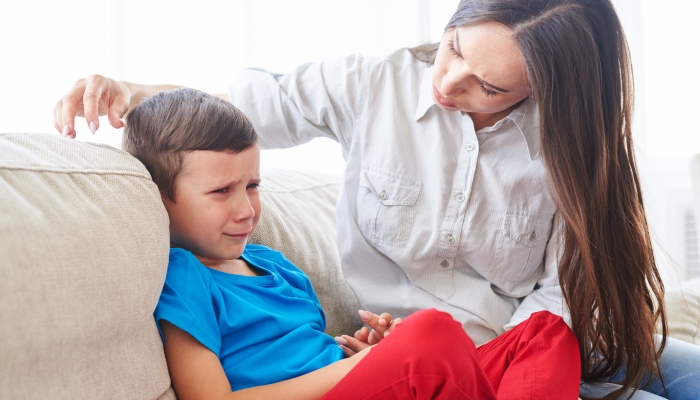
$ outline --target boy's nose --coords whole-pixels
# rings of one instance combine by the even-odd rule
[[[244,221],[253,219],[256,216],[255,211],[249,200],[247,196],[242,196],[242,199],[237,200],[233,206],[233,210],[232,214],[234,219],[237,221]]]

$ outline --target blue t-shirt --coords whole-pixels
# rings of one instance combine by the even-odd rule
[[[206,267],[189,251],[176,248],[171,249],[168,269],[164,287],[154,314],[159,329],[161,320],[166,320],[188,333],[218,356],[234,391],[293,378],[321,368],[343,358],[343,352],[332,337],[324,333],[326,320],[318,299],[307,276],[280,253],[263,246],[248,244],[241,257],[261,276],[245,276],[226,273]]]

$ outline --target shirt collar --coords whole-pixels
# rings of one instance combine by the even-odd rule
[[[527,98],[521,105],[510,113],[506,118],[511,120],[519,129],[527,145],[531,160],[533,160],[539,156],[540,150],[540,126],[539,109],[537,103],[531,98]]]
[[[520,131],[526,143],[531,160],[533,160],[538,157],[540,150],[540,140],[539,111],[536,102],[531,98],[527,98],[519,107],[514,110],[503,120],[493,126],[494,130],[498,129],[506,119],[510,119],[517,127]],[[432,106],[437,106],[434,101],[432,94],[433,88],[432,78],[433,72],[433,66],[429,66],[424,72],[419,90],[419,97],[415,115],[415,121],[420,120]]]
[[[437,106],[434,101],[432,95],[432,87],[433,65],[424,70],[423,76],[419,90],[419,96],[418,105],[416,109],[415,117],[415,121],[420,120],[432,106]]]

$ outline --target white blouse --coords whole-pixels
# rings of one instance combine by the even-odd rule
[[[378,60],[355,55],[329,62],[304,64],[285,76],[254,69],[245,70],[229,89],[230,100],[252,120],[263,148],[291,147],[321,136],[339,141],[347,163],[337,207],[338,241],[344,275],[365,309],[404,317],[417,310],[433,307],[451,313],[479,345],[528,318],[532,312],[545,309],[567,317],[557,277],[559,215],[549,192],[545,168],[541,156],[537,105],[530,99],[497,124],[475,132],[471,118],[465,113],[441,110],[432,100],[432,68],[402,49]]]

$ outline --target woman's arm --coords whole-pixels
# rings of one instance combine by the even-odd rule
[[[99,127],[99,116],[107,115],[111,125],[116,128],[120,128],[124,126],[122,119],[127,112],[135,107],[144,99],[160,91],[178,88],[183,86],[166,84],[156,85],[146,85],[120,81],[98,75],[94,75],[78,80],[74,85],[56,104],[54,111],[54,126],[64,136],[75,137],[75,116],[84,116],[90,129],[94,133]],[[215,96],[228,100],[228,94],[216,94]]]
[[[160,321],[165,341],[165,354],[173,386],[180,400],[253,399],[319,399],[343,378],[368,352],[369,348],[350,358],[343,359],[328,366],[299,377],[276,383],[232,392],[230,384],[217,356],[189,334],[166,321]]]

